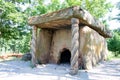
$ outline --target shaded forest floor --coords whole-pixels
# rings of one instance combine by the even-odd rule
[[[120,59],[117,59],[109,61],[105,62],[102,62],[95,67],[91,70],[79,70],[79,73],[77,75],[73,76],[69,75],[68,72],[69,74],[70,65],[68,64],[54,65],[56,64],[47,64],[39,65],[35,68],[33,68],[31,67],[31,63],[29,61],[27,62],[19,60],[3,61],[0,62],[0,80],[26,80],[24,79],[29,80],[120,80]]]

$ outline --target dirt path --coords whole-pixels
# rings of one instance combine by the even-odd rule
[[[30,62],[26,62],[18,60],[14,60],[16,61],[12,61],[0,62],[0,80],[120,80],[120,60],[114,60],[106,62],[103,62],[96,66],[94,69],[86,71],[84,70],[79,70],[79,73],[77,75],[73,76],[69,75],[68,72],[69,74],[70,65],[66,64],[56,65],[50,64],[44,65],[40,65],[36,67],[38,68],[31,68],[30,66]]]

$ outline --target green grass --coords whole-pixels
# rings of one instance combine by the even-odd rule
[[[118,56],[114,56],[114,52],[109,51],[107,58],[107,60],[120,59],[120,53]]]

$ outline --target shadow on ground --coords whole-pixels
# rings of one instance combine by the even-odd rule
[[[45,64],[39,65],[35,68],[33,68],[32,69],[31,64],[28,60],[28,62],[17,60],[13,60],[15,61],[10,61],[0,62],[0,79],[5,80],[17,80],[15,79],[19,80],[23,79],[36,80],[42,80],[40,79],[45,80],[120,80],[120,60],[116,60],[105,62],[100,63],[98,66],[91,70],[86,71],[84,70],[79,70],[78,74],[74,76],[69,75],[69,73],[70,65],[68,64],[54,65],[56,64]]]

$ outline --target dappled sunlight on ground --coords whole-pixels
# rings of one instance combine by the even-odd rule
[[[91,70],[79,70],[78,74],[73,76],[69,75],[70,64],[62,64],[58,65],[54,64],[45,64],[39,65],[35,68],[33,68],[32,69],[31,64],[28,60],[28,62],[17,60],[11,60],[13,61],[8,61],[0,62],[0,80],[25,80],[23,79],[29,80],[27,79],[32,80],[91,80],[89,79],[94,80],[120,80],[120,60],[114,60],[106,62],[103,62],[98,65]]]

